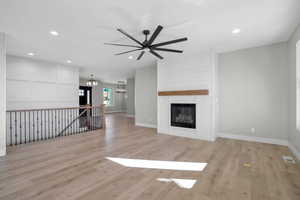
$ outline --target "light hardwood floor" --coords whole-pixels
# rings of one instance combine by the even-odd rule
[[[43,200],[54,199],[60,200],[68,199],[139,200],[157,199],[162,200],[249,200],[300,200],[300,164],[287,164],[282,160],[281,155],[292,155],[286,147],[266,144],[224,139],[219,139],[215,142],[208,142],[164,135],[157,135],[155,129],[135,127],[132,119],[120,114],[112,114],[107,117],[107,131],[99,131],[31,144],[15,147],[8,149],[8,156],[0,159],[0,199],[9,199],[13,200],[24,199],[39,199]],[[172,161],[197,162],[207,163],[206,167],[202,172],[135,168],[125,167],[106,159],[107,156],[124,158]],[[196,184],[190,189],[181,188],[173,182],[159,182],[157,178],[197,179]]]

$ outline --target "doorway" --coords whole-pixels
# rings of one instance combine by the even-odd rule
[[[87,86],[80,86],[79,89],[79,105],[82,106],[88,105],[92,105],[92,88]]]
[[[86,106],[88,105],[92,106],[92,88],[87,86],[80,86],[79,89],[79,105],[82,106]],[[79,115],[80,114],[84,111],[84,109],[80,109]],[[82,116],[86,116],[86,112],[85,114]]]

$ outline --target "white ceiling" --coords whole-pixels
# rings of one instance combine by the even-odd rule
[[[160,0],[76,0],[0,0],[0,31],[8,34],[8,53],[13,55],[26,56],[28,52],[36,52],[35,58],[62,63],[69,59],[73,61],[72,65],[81,66],[81,76],[86,77],[91,73],[95,74],[97,78],[111,82],[132,76],[134,69],[148,65],[155,61],[151,55],[146,55],[142,60],[138,61],[128,59],[129,55],[137,56],[137,52],[121,56],[115,56],[112,54],[128,50],[129,48],[105,46],[103,42],[118,42],[126,44],[134,44],[115,30],[116,27],[121,28],[142,40],[141,30],[146,29],[154,30],[158,24],[165,27],[157,41],[171,40],[184,36],[189,37],[187,42],[174,45],[172,47],[190,52],[212,49],[222,52],[274,43],[287,40],[300,21],[300,0]],[[241,28],[241,33],[237,36],[233,36],[231,32],[233,28]],[[57,30],[60,34],[57,38],[49,34],[50,30]],[[167,60],[169,53],[161,53]]]

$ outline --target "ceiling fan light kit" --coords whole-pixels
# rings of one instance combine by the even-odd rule
[[[148,35],[150,35],[150,30],[143,30],[143,34],[145,35],[145,39],[143,42],[139,41],[123,30],[119,28],[117,30],[128,38],[138,44],[136,45],[119,44],[115,43],[105,43],[103,44],[117,46],[130,47],[135,48],[135,49],[115,54],[116,55],[120,55],[129,53],[137,51],[140,51],[139,56],[138,54],[137,60],[141,59],[145,53],[145,51],[147,51],[157,58],[162,59],[164,58],[156,51],[172,52],[173,53],[184,53],[182,52],[184,51],[180,50],[165,48],[160,48],[163,46],[181,42],[187,41],[186,37],[169,41],[153,44],[155,40],[162,30],[164,28],[160,25],[158,25],[158,26],[151,36],[148,41]]]

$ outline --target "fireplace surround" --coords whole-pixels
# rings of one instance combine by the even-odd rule
[[[190,104],[176,103],[172,103],[171,106],[171,126],[178,127],[187,128],[196,129],[196,104]]]
[[[212,51],[203,52],[199,52],[183,54],[182,57],[176,57],[167,59],[157,62],[157,89],[158,93],[157,102],[157,132],[160,134],[166,134],[170,135],[211,141],[215,140],[215,121],[217,101],[215,97],[216,91],[217,79],[216,68],[217,54]],[[171,110],[172,104],[195,104],[195,124],[195,128],[185,127],[172,123],[172,115]],[[179,117],[178,120],[187,120],[189,118]]]

